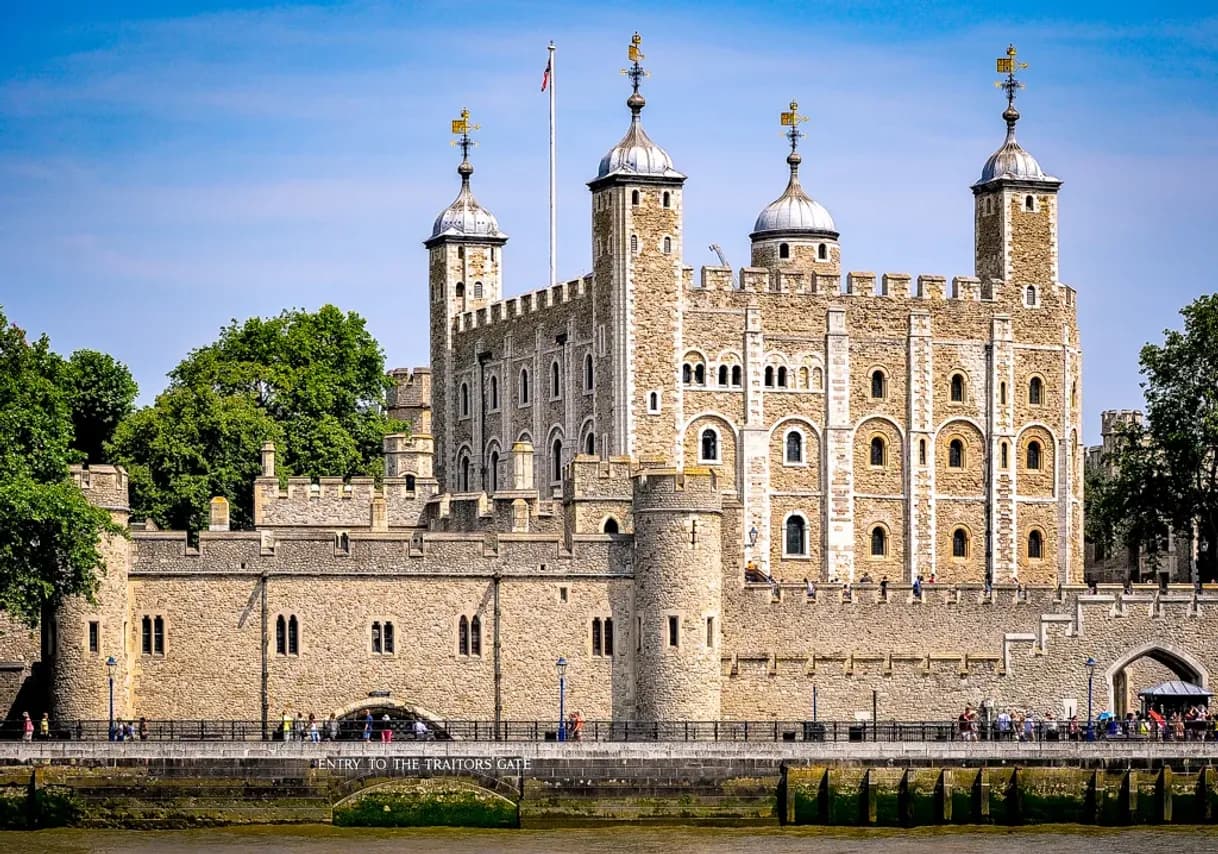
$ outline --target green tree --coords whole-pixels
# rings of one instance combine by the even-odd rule
[[[90,463],[105,462],[103,446],[110,441],[119,423],[132,412],[138,388],[127,366],[108,355],[94,350],[83,349],[73,352],[66,365],[64,385],[75,434],[74,447],[81,452]]]
[[[0,609],[33,625],[46,607],[69,595],[92,596],[105,565],[100,546],[102,535],[123,533],[106,511],[90,505],[79,489],[69,479],[69,465],[74,457],[71,412],[65,390],[67,364],[51,351],[45,335],[33,343],[0,312]]]
[[[1185,328],[1165,331],[1162,345],[1146,344],[1139,354],[1147,412],[1144,425],[1130,425],[1124,430],[1110,459],[1114,482],[1101,492],[1100,523],[1126,544],[1147,549],[1153,556],[1169,529],[1177,536],[1195,537],[1198,544],[1198,578],[1208,582],[1218,577],[1218,326],[1218,294],[1202,296],[1181,310]]]
[[[133,510],[165,526],[196,529],[205,522],[209,498],[222,494],[230,500],[232,525],[242,528],[252,524],[252,480],[260,471],[259,450],[263,441],[275,441],[280,474],[308,476],[378,475],[383,468],[382,438],[406,426],[385,416],[384,402],[389,385],[382,351],[360,316],[326,305],[315,313],[292,309],[274,317],[234,321],[221,330],[218,341],[193,351],[170,373],[170,386],[150,408],[137,412],[120,425],[110,449],[131,474]]]

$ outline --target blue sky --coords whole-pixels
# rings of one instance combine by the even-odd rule
[[[61,353],[85,346],[110,352],[131,365],[147,403],[164,387],[164,373],[230,319],[331,302],[364,314],[394,367],[427,363],[426,258],[420,242],[458,187],[447,122],[465,104],[482,125],[473,186],[508,234],[505,291],[512,295],[544,285],[547,277],[546,97],[538,91],[548,39],[558,43],[560,277],[574,278],[590,268],[588,178],[627,125],[622,53],[632,30],[642,31],[648,68],[646,126],[690,178],[686,195],[686,263],[714,263],[706,245],[718,241],[737,267],[747,261],[747,234],[758,211],[782,190],[787,172],[775,115],[793,97],[810,117],[801,178],[837,219],[846,269],[955,275],[972,273],[971,184],[1004,132],[992,61],[1013,40],[1030,64],[1018,135],[1047,171],[1061,178],[1061,274],[1080,294],[1087,441],[1097,441],[1099,410],[1138,406],[1137,351],[1178,321],[1178,308],[1211,289],[1218,190],[1218,8],[1183,3],[1147,19],[1145,4],[788,3],[563,4],[465,3],[203,4],[203,2],[3,4],[0,14],[0,303],[13,322],[49,335]]]

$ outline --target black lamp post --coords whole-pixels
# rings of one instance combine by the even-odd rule
[[[1088,714],[1086,736],[1086,741],[1094,741],[1096,737],[1093,721],[1093,689],[1094,673],[1097,662],[1093,657],[1088,657],[1084,663],[1088,671]]]
[[[555,665],[559,681],[559,719],[557,733],[557,737],[559,741],[566,741],[565,703],[565,673],[567,666],[567,661],[564,657],[560,656]]]
[[[755,525],[751,527],[748,533],[749,545],[751,548],[756,546],[759,533]]]
[[[114,701],[114,672],[118,662],[114,656],[109,656],[106,661],[106,665],[108,669],[109,697],[109,725],[108,736],[111,741],[115,740],[116,733],[115,728]]]

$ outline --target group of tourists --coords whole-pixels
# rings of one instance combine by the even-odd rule
[[[1094,720],[1094,737],[1104,739],[1191,740],[1218,739],[1218,719],[1203,705],[1194,705],[1186,710],[1165,712],[1161,709],[1150,708],[1143,712],[1128,712],[1123,719],[1104,710]],[[1087,726],[1075,713],[1064,719],[1050,712],[1038,713],[1030,709],[1000,710],[989,725],[993,740],[1022,742],[1068,740],[1077,741],[1086,738]],[[977,741],[984,725],[979,719],[977,711],[970,704],[957,718],[959,739],[966,741]]]
[[[35,734],[35,724],[28,711],[23,712],[23,741],[29,742],[33,741]],[[39,739],[50,739],[50,725],[49,714],[44,712],[38,724],[37,730]]]
[[[358,722],[343,723],[332,713],[326,721],[319,721],[312,712],[305,718],[299,711],[293,716],[285,709],[283,716],[281,733],[284,741],[298,741],[316,743],[339,740],[343,736],[354,737],[357,732],[360,740],[367,742],[377,739],[383,743],[390,743],[394,741],[395,724],[388,713],[384,713],[377,719],[370,710],[363,710]],[[432,736],[432,732],[425,721],[417,718],[410,727],[409,734],[416,740],[429,740]]]

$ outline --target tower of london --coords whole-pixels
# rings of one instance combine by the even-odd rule
[[[1130,680],[1159,668],[1203,685],[1217,663],[1209,595],[1188,589],[1089,589],[1083,586],[1081,350],[1076,290],[1059,280],[1058,199],[1062,186],[1018,140],[1013,87],[970,191],[976,263],[966,275],[847,272],[851,243],[814,187],[818,162],[801,152],[798,105],[784,111],[786,171],[749,220],[750,266],[686,266],[685,207],[715,200],[687,194],[680,160],[647,134],[641,68],[634,63],[623,136],[589,167],[592,271],[580,279],[510,296],[510,231],[476,196],[476,168],[463,144],[456,196],[425,237],[430,366],[395,372],[391,411],[412,423],[412,433],[386,437],[384,478],[279,478],[274,446],[265,445],[254,489],[254,531],[229,531],[225,495],[214,499],[211,529],[194,535],[138,524],[106,545],[109,569],[95,603],[71,600],[49,617],[38,644],[5,633],[9,700],[41,679],[58,718],[105,718],[110,655],[121,717],[274,720],[285,710],[354,716],[371,707],[435,722],[553,719],[556,659],[567,662],[568,705],[591,720],[802,720],[818,691],[821,717],[850,720],[879,696],[885,718],[953,716],[967,703],[1076,710],[1088,687],[1084,660],[1095,658],[1099,702],[1119,712],[1129,703]],[[85,493],[128,525],[126,473],[97,465],[73,473]]]

